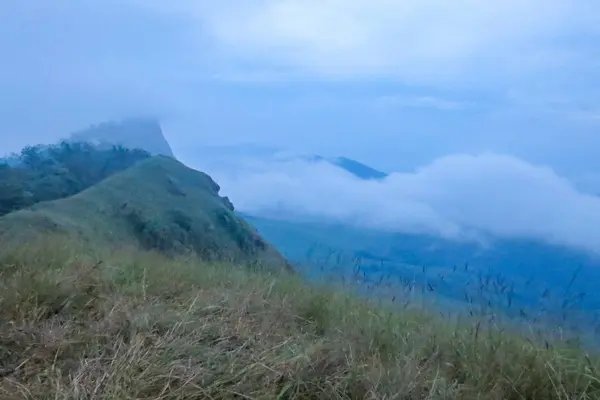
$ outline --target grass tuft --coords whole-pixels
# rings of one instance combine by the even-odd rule
[[[175,259],[133,248],[110,252],[100,249],[92,250],[57,237],[43,242],[4,246],[0,258],[0,397],[4,399],[321,399],[600,399],[600,364],[597,357],[559,345],[548,347],[477,320],[452,324],[418,310],[374,304],[339,288],[311,286],[286,273],[190,259]]]

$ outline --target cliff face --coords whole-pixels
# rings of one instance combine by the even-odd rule
[[[116,122],[107,122],[90,126],[89,128],[73,133],[68,140],[89,142],[99,146],[106,145],[120,145],[129,148],[136,148],[145,150],[154,155],[160,155],[175,158],[171,148],[164,136],[159,121],[152,119],[136,118],[132,118]]]

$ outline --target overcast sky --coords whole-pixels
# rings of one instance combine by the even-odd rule
[[[541,209],[550,209],[572,195],[587,205],[588,199],[582,191],[600,191],[600,3],[595,0],[249,0],[169,0],[66,0],[44,1],[3,0],[0,6],[0,143],[2,152],[17,150],[27,143],[50,141],[93,122],[135,115],[155,115],[161,118],[168,139],[178,157],[191,164],[198,164],[198,148],[207,145],[253,143],[301,152],[349,156],[386,171],[410,172],[450,167],[459,159],[482,175],[468,183],[493,185],[482,171],[510,164],[502,182],[508,191],[511,175],[541,170],[561,181],[544,195],[558,195]],[[578,216],[582,231],[594,229],[585,223],[599,217],[600,208],[596,204]],[[566,213],[562,224],[574,223]],[[538,219],[549,219],[550,210]],[[538,187],[526,180],[526,187]],[[553,229],[567,229],[558,223]]]
[[[2,121],[2,145],[12,150],[26,143],[60,135],[99,120],[137,114],[155,114],[162,117],[168,138],[181,157],[189,158],[198,144],[257,142],[305,151],[348,155],[385,169],[409,168],[452,152],[490,150],[505,152],[565,168],[583,169],[599,165],[600,89],[600,3],[593,0],[456,0],[249,0],[245,1],[79,0],[33,1],[5,0],[0,6],[0,117]]]

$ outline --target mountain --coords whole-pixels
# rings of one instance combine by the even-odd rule
[[[377,180],[382,179],[388,176],[387,173],[380,171],[358,161],[345,157],[325,157],[318,155],[314,155],[310,156],[299,157],[309,162],[325,162],[342,169],[363,180]]]
[[[344,157],[338,157],[336,158],[332,158],[326,159],[326,161],[347,171],[348,172],[361,179],[368,180],[377,180],[382,179],[388,176],[388,174],[384,172],[375,169],[367,165],[352,159]]]
[[[365,180],[379,180],[388,176],[387,173],[380,171],[358,161],[345,157],[325,157],[318,155],[311,155],[309,156],[297,156],[295,158],[304,160],[308,162],[324,162],[344,170],[358,178]],[[294,159],[294,157],[290,157],[288,160]]]
[[[600,361],[594,351],[598,342],[565,329],[539,330],[540,323],[515,327],[479,305],[504,300],[500,297],[478,299],[461,314],[449,315],[427,308],[422,296],[404,296],[397,290],[417,280],[420,288],[451,296],[463,288],[457,278],[468,276],[487,292],[507,289],[510,300],[515,290],[500,276],[473,270],[451,274],[437,266],[469,253],[471,248],[425,237],[398,236],[317,221],[311,224],[246,217],[282,249],[314,262],[306,275],[314,275],[320,264],[335,265],[341,279],[352,272],[350,285],[310,286],[299,274],[276,273],[291,269],[284,258],[257,231],[236,214],[230,200],[219,195],[219,186],[206,174],[190,169],[171,157],[121,147],[65,142],[48,148],[28,147],[21,152],[19,167],[0,166],[0,205],[11,203],[22,195],[33,204],[16,202],[0,220],[0,389],[14,398],[73,398],[146,398],[172,397],[164,389],[180,398],[224,398],[223,393],[256,398],[388,398],[392,392],[407,398],[566,398],[592,399],[598,392]],[[425,281],[416,273],[422,269],[402,261],[431,261],[434,267],[423,270]],[[382,274],[398,276],[400,285],[385,287]],[[592,287],[599,278],[584,270],[580,278]],[[528,298],[545,298],[535,288],[526,286]],[[515,258],[534,253],[525,245],[522,252],[511,250]],[[574,317],[572,305],[563,303],[562,313]],[[579,276],[562,278],[568,288]],[[370,295],[368,302],[347,288]],[[477,292],[469,289],[463,295],[474,297]],[[562,255],[555,250],[545,260]],[[434,279],[442,271],[448,278]],[[575,260],[562,258],[570,266]]]
[[[138,149],[142,149],[154,155],[162,155],[175,158],[172,150],[168,142],[164,136],[160,123],[156,120],[147,118],[130,118],[117,122],[106,122],[91,126],[86,129],[73,133],[69,139],[70,141],[81,142],[88,142],[99,146],[120,145],[127,148]]]
[[[368,180],[376,180],[386,178],[388,174],[378,170],[351,158],[343,157],[326,157],[316,154],[305,154],[274,147],[251,143],[232,145],[207,145],[198,147],[193,150],[196,158],[207,165],[222,167],[224,165],[232,165],[240,168],[244,168],[243,162],[251,161],[270,162],[280,162],[303,161],[311,163],[323,162],[342,169],[361,179]]]
[[[232,204],[228,199],[219,196],[219,186],[206,174],[190,169],[172,158],[164,156],[155,156],[112,176],[73,196],[58,200],[38,203],[29,208],[8,214],[0,219],[0,235],[6,239],[27,240],[33,235],[57,233],[78,238],[94,246],[104,243],[112,245],[130,244],[161,251],[166,254],[177,254],[192,251],[207,260],[226,260],[246,263],[254,262],[274,267],[288,266],[286,260],[248,224],[234,213]]]
[[[520,239],[494,239],[485,246],[472,242],[462,242],[424,235],[380,231],[321,221],[304,222],[263,218],[244,214],[244,218],[254,226],[265,239],[272,243],[304,272],[316,277],[321,273],[332,273],[336,276],[353,275],[359,267],[361,280],[376,282],[384,277],[402,286],[410,282],[434,292],[442,297],[456,301],[473,301],[474,296],[487,306],[491,305],[506,312],[522,309],[536,314],[543,311],[555,318],[582,318],[591,324],[600,308],[600,295],[596,288],[600,278],[600,258],[566,247],[551,245],[539,241]],[[483,284],[490,286],[482,292]]]
[[[0,389],[12,398],[79,398],[174,398],[187,399],[248,397],[252,398],[327,399],[389,398],[392,393],[407,399],[434,398],[463,399],[588,399],[597,398],[600,364],[594,350],[582,346],[580,338],[563,331],[538,333],[535,325],[523,324],[523,335],[499,319],[479,314],[446,316],[404,297],[367,301],[341,286],[309,286],[301,277],[257,268],[242,268],[231,262],[203,262],[196,257],[167,257],[173,251],[212,249],[218,255],[263,263],[267,257],[278,267],[284,263],[244,222],[235,217],[230,203],[218,195],[218,187],[208,176],[190,169],[167,157],[157,156],[114,175],[72,197],[36,205],[0,218],[0,295]],[[386,293],[368,286],[371,297]],[[56,235],[61,232],[69,236],[66,241]],[[87,240],[89,245],[71,239]]]

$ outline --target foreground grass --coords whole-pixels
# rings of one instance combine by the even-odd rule
[[[443,399],[585,399],[600,398],[599,361],[578,351],[543,346],[480,323],[453,326],[412,311],[390,309],[357,299],[345,291],[307,286],[296,277],[217,264],[201,264],[194,260],[169,260],[157,254],[126,250],[111,254],[81,249],[69,242],[50,242],[0,248],[0,399],[223,399],[227,398],[270,399]]]

